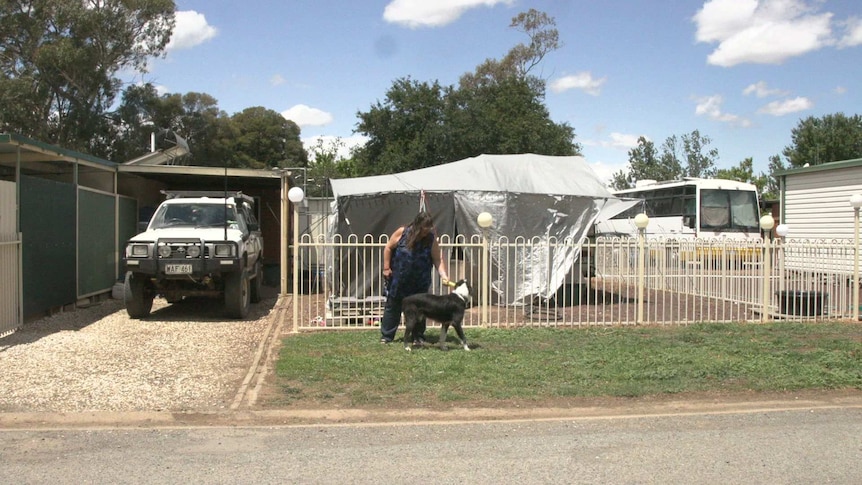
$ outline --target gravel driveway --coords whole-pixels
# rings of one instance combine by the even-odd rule
[[[170,306],[160,297],[154,303],[152,316],[145,320],[130,320],[126,314],[122,301],[107,299],[87,307],[60,313],[26,324],[17,332],[0,339],[0,412],[157,411],[215,411],[229,408],[253,362],[256,353],[267,331],[277,298],[274,289],[265,288],[264,301],[252,306],[248,319],[240,321],[224,319],[222,303],[211,300],[187,300]]]

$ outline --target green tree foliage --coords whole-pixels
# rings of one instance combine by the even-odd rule
[[[232,158],[228,163],[232,166],[258,169],[276,167],[305,167],[308,163],[307,155],[299,138],[300,130],[296,123],[285,118],[279,112],[261,107],[251,107],[233,115],[231,120],[236,136],[227,142],[232,143]]]
[[[763,189],[763,198],[768,199],[779,199],[780,189],[777,178],[773,175],[777,172],[785,170],[787,168],[779,155],[774,155],[769,158],[768,171],[769,174],[766,179]]]
[[[697,129],[692,132],[678,137],[674,135],[667,138],[659,151],[651,141],[642,136],[638,140],[638,146],[629,151],[629,162],[628,169],[619,171],[612,176],[611,187],[616,190],[633,188],[637,180],[645,180],[650,179],[659,181],[680,179],[684,177],[701,177],[706,178],[713,177],[717,171],[714,167],[718,154],[717,148],[707,148],[711,142],[710,138],[701,135]]]
[[[159,96],[152,84],[127,87],[120,105],[111,117],[116,134],[111,151],[111,159],[122,162],[149,152],[150,134],[167,128],[187,140],[191,152],[177,162],[187,165],[251,168],[284,167],[304,167],[307,163],[307,155],[300,139],[300,129],[294,122],[287,120],[277,112],[260,107],[249,108],[232,116],[219,109],[216,99],[205,93],[167,94]]]
[[[622,170],[615,173],[612,178],[611,187],[617,190],[633,188],[638,180],[670,180],[678,177],[681,169],[678,164],[667,165],[667,153],[660,154],[652,141],[642,136],[638,138],[638,146],[628,151],[629,161],[628,171]],[[667,148],[668,142],[662,147]]]
[[[753,166],[753,159],[749,157],[743,160],[736,166],[726,169],[720,169],[716,171],[715,176],[717,178],[735,180],[752,184],[756,186],[762,200],[774,200],[778,198],[779,194],[779,188],[776,179],[773,174],[778,171],[785,169],[783,162],[778,155],[773,155],[769,160],[769,174],[761,172],[755,176]]]
[[[487,59],[477,67],[475,71],[461,76],[459,84],[462,89],[473,89],[490,84],[493,84],[514,76],[532,83],[532,88],[543,93],[544,89],[544,82],[539,78],[529,76],[531,70],[539,64],[547,54],[560,48],[559,34],[555,27],[555,20],[546,13],[531,9],[512,18],[510,27],[526,34],[530,39],[529,45],[519,44],[513,47],[501,60],[493,59]]]
[[[444,158],[450,161],[475,156],[482,153],[499,154],[532,152],[548,155],[573,155],[579,153],[580,147],[573,143],[574,131],[567,123],[558,124],[550,121],[550,114],[535,91],[535,86],[527,80],[515,77],[510,77],[496,83],[474,88],[461,88],[451,93],[447,119],[449,140],[448,151]]]
[[[205,93],[169,94],[159,95],[152,84],[132,85],[124,91],[122,101],[116,111],[111,114],[113,128],[116,132],[109,156],[112,160],[123,162],[145,154],[150,151],[150,135],[163,129],[170,130],[182,137],[189,143],[190,153],[177,162],[187,165],[214,166],[223,166],[225,158],[229,156],[230,144],[226,142],[233,132],[229,116],[219,109],[215,98]]]
[[[357,114],[359,121],[356,131],[369,137],[367,143],[357,151],[356,158],[360,175],[393,173],[420,167],[436,165],[447,161],[445,154],[448,149],[445,94],[448,90],[436,83],[419,82],[406,77],[395,81],[387,93],[384,102],[378,102],[367,112]]]
[[[818,118],[810,117],[800,120],[796,127],[791,132],[792,144],[784,148],[783,154],[787,159],[791,168],[801,167],[806,164],[815,165],[830,162],[862,158],[862,118],[859,114],[848,117],[842,113],[835,113]]]
[[[683,160],[685,164],[684,170],[685,176],[691,177],[706,178],[714,177],[716,171],[715,166],[715,162],[718,157],[718,150],[715,148],[707,148],[711,141],[710,137],[702,136],[698,130],[694,130],[689,134],[683,135],[681,139],[683,147]]]
[[[384,101],[374,104],[369,111],[357,113],[359,120],[356,131],[366,136],[369,142],[354,153],[355,170],[361,175],[392,173],[435,165],[481,154],[524,153],[530,152],[551,155],[572,155],[580,153],[580,146],[574,142],[575,132],[567,123],[553,123],[544,104],[545,81],[529,74],[545,55],[558,47],[558,35],[552,18],[541,12],[531,10],[514,18],[511,26],[524,32],[531,38],[530,45],[518,44],[501,60],[488,59],[473,72],[462,75],[458,87],[416,81],[408,78],[395,80]]]
[[[754,183],[755,179],[753,171],[753,159],[749,157],[740,162],[737,166],[732,167],[728,169],[717,169],[715,176],[716,178],[732,180],[749,183]]]
[[[307,179],[307,195],[311,197],[323,197],[332,196],[329,180],[333,178],[343,178],[355,176],[352,165],[352,160],[342,158],[338,153],[345,145],[342,139],[338,138],[327,143],[322,139],[317,139],[316,144],[309,149],[309,160]]]
[[[97,0],[86,2],[79,0],[6,0],[0,4],[0,104],[0,131],[18,132],[41,140],[102,156],[107,152],[113,136],[103,115],[114,102],[123,85],[115,75],[121,70],[145,72],[148,58],[162,55],[173,30],[175,6],[173,0]]]

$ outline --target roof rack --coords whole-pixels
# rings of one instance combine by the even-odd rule
[[[250,204],[254,205],[254,199],[250,196],[244,194],[240,191],[206,191],[184,190],[161,190],[160,192],[165,195],[166,199],[199,197],[220,198],[232,198],[244,201]]]

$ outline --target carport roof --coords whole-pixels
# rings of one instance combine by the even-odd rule
[[[243,186],[264,187],[276,188],[280,186],[282,171],[278,170],[261,170],[230,168],[191,166],[163,165],[117,165],[117,173],[136,175],[147,179],[154,180],[168,184],[178,184],[187,185],[192,184],[196,186],[218,188],[223,184],[226,175],[228,182],[242,180]]]
[[[79,163],[113,172],[117,165],[113,162],[89,155],[31,139],[22,135],[14,134],[0,134],[0,167],[14,169],[20,161],[27,172],[42,173],[48,174],[68,171],[68,163]]]
[[[217,188],[224,185],[224,177],[227,176],[228,182],[236,182],[241,180],[244,186],[278,188],[283,170],[261,170],[213,167],[165,165],[125,165],[35,140],[22,135],[11,133],[0,133],[0,173],[4,170],[13,171],[20,161],[22,173],[44,175],[68,173],[70,164],[76,163],[97,170],[134,175],[171,185],[192,185],[204,188]]]

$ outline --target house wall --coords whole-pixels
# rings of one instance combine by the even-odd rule
[[[781,221],[789,226],[788,240],[809,242],[805,249],[794,252],[786,251],[785,264],[788,270],[817,273],[824,272],[851,276],[854,265],[854,211],[848,201],[853,194],[862,194],[862,165],[854,166],[839,165],[835,169],[820,167],[816,170],[785,174]],[[824,252],[820,246],[825,242],[830,242],[845,243],[846,250]]]
[[[781,221],[789,226],[788,238],[817,239],[852,239],[854,210],[848,205],[852,194],[862,194],[862,166],[798,173],[790,173],[785,176],[785,190]]]

